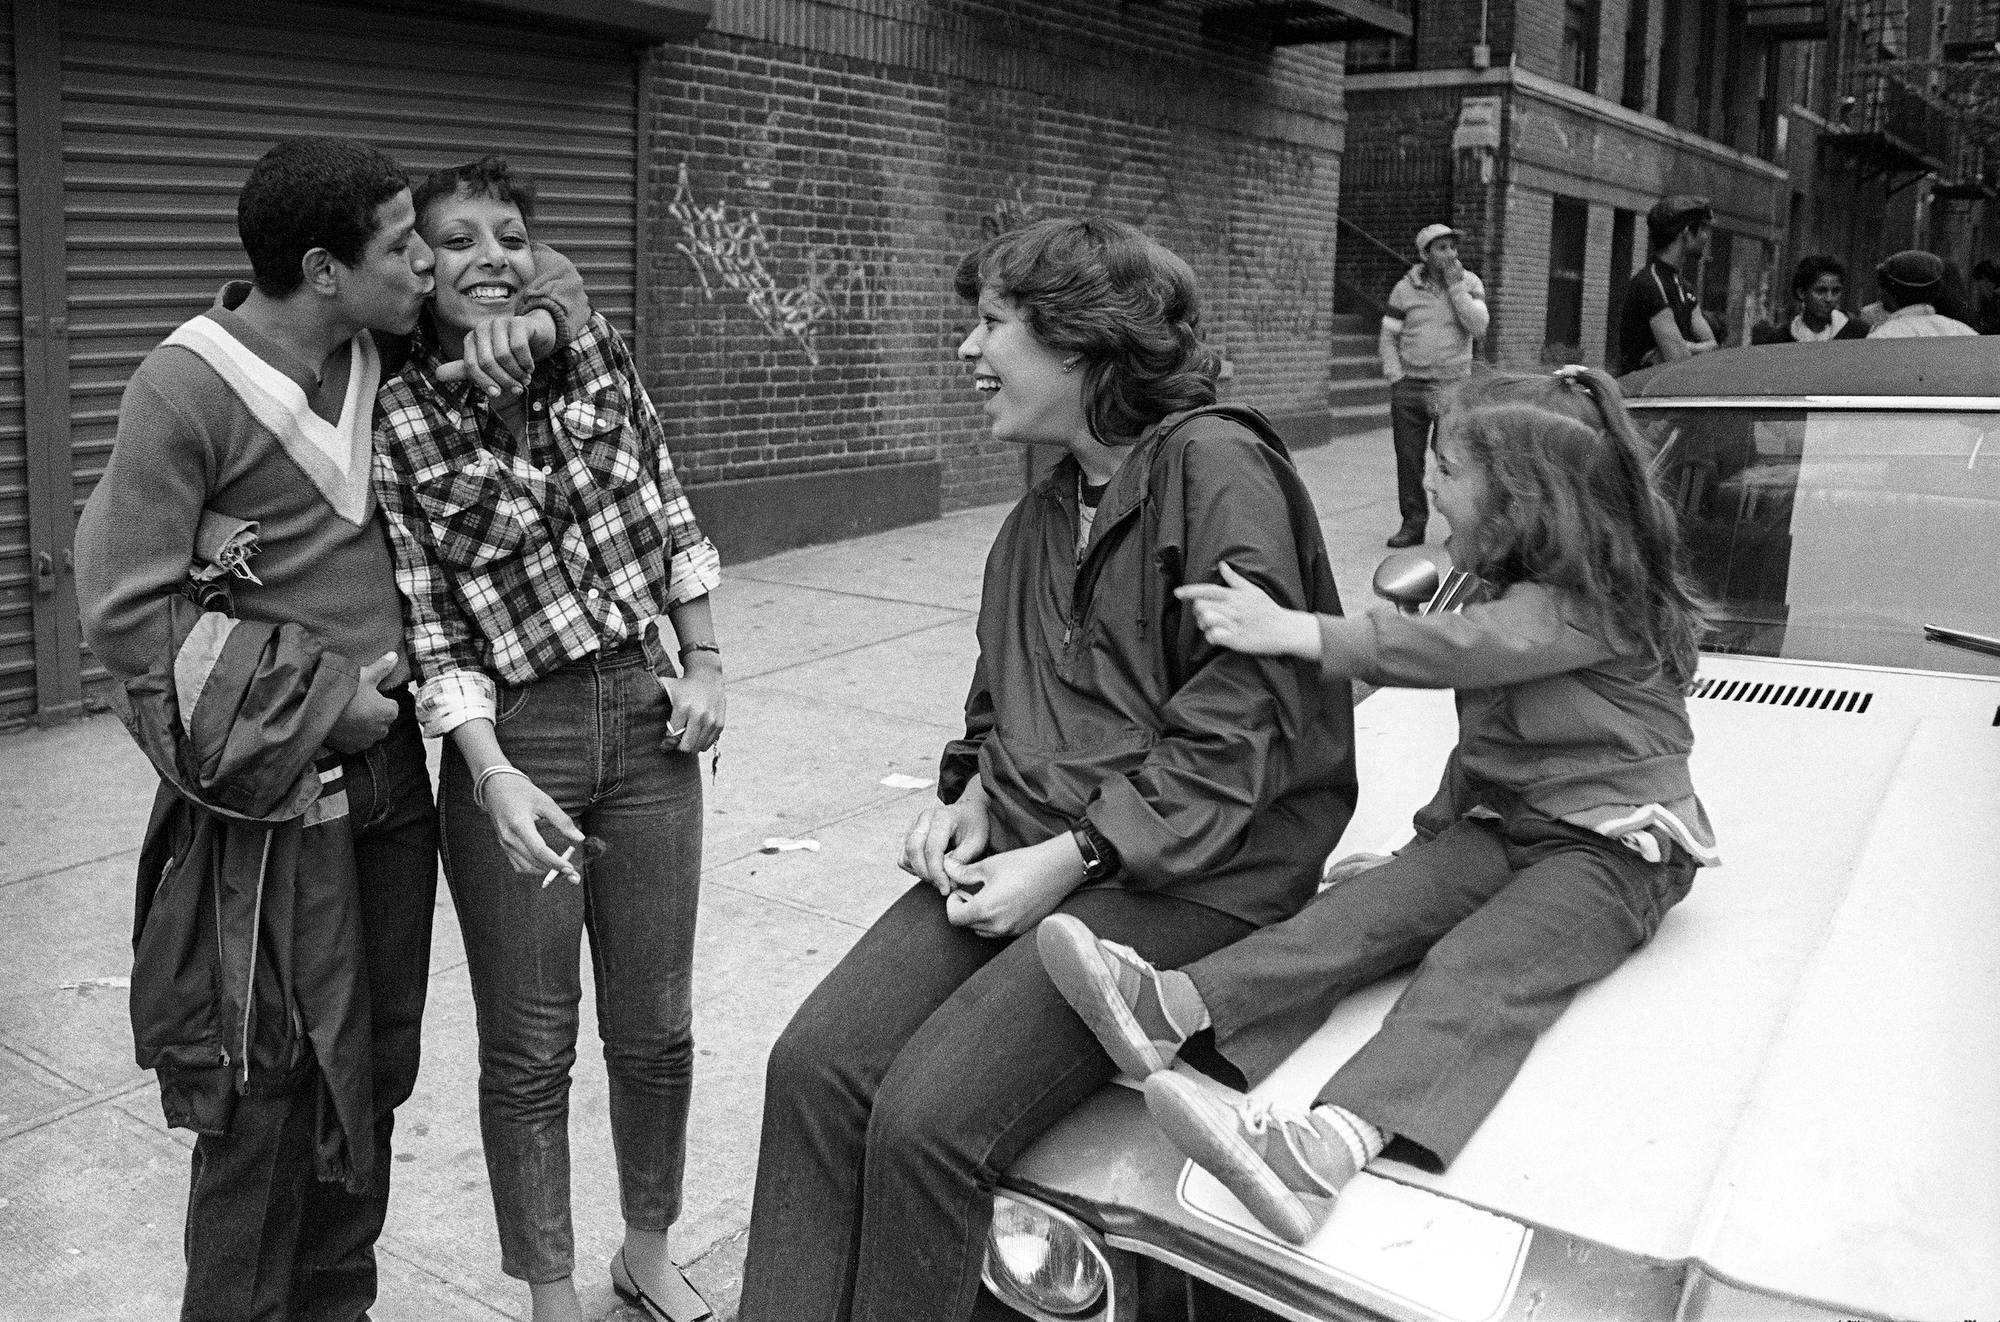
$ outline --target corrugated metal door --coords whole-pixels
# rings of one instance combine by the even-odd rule
[[[519,17],[460,8],[199,0],[121,4],[62,2],[63,130],[74,494],[79,509],[101,473],[111,448],[122,387],[143,356],[182,321],[208,305],[224,280],[248,275],[235,229],[235,195],[256,158],[282,137],[333,134],[370,141],[416,173],[500,151],[541,183],[539,234],[578,262],[596,305],[622,333],[632,334],[637,263],[637,52],[622,43],[530,26]],[[84,679],[102,676],[86,656]]]
[[[24,409],[24,371],[21,311],[21,267],[18,218],[19,195],[16,145],[13,16],[10,4],[0,10],[0,118],[5,118],[0,133],[0,723],[32,712],[36,697],[33,551],[31,547],[29,442]]]

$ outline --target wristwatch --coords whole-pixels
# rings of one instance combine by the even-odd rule
[[[1116,876],[1121,868],[1121,861],[1115,846],[1089,821],[1085,820],[1073,828],[1072,834],[1083,860],[1085,882],[1092,883],[1108,880]]]

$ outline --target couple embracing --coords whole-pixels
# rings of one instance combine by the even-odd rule
[[[258,161],[238,199],[239,228],[255,283],[234,283],[151,354],[127,385],[114,454],[77,531],[79,588],[88,643],[122,684],[121,713],[163,780],[141,856],[132,1003],[139,1064],[157,1070],[169,1124],[196,1131],[186,1229],[183,1319],[364,1318],[376,1295],[375,1245],[387,1210],[394,1111],[415,1085],[440,847],[463,932],[479,1026],[481,1122],[506,1272],[530,1282],[538,1320],[581,1317],[570,1269],[568,1078],[577,1039],[580,935],[590,932],[626,1235],[611,1272],[620,1295],[683,1322],[708,1312],[671,1261],[667,1233],[678,1213],[692,1063],[690,966],[700,858],[699,752],[714,745],[725,717],[720,663],[708,601],[720,568],[681,491],[628,347],[588,302],[572,264],[532,239],[535,188],[496,157],[435,173],[417,186],[382,152],[340,139],[283,142]],[[447,740],[436,810],[422,736]]]

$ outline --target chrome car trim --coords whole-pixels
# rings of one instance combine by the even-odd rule
[[[1703,650],[1700,655],[1701,662],[1724,661],[1734,664],[1770,664],[1833,670],[1849,670],[1891,675],[1900,675],[1928,679],[1937,678],[1991,683],[2000,682],[1999,675],[1909,667],[1895,667],[1847,661],[1832,661],[1793,657],[1771,656],[1748,653],[1716,652]]]
[[[1324,1313],[1309,1313],[1291,1306],[1189,1258],[1155,1244],[1126,1236],[1108,1233],[1104,1237],[1107,1246],[1152,1258],[1246,1301],[1289,1322],[1328,1322]]]
[[[1981,412],[2000,411],[2000,397],[1800,395],[1736,396],[1645,397],[1631,398],[1624,401],[1628,410],[1655,410],[1736,408],[1750,410],[1773,409],[1826,409],[1880,412],[1915,411],[1944,412]]]

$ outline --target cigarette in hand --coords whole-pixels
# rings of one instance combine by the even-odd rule
[[[586,860],[594,859],[602,854],[607,847],[604,841],[596,837],[587,837],[581,843],[572,843],[559,857],[560,864],[569,864],[580,846],[583,850]],[[540,882],[543,888],[547,888],[564,868],[558,867],[550,869]],[[581,876],[572,871],[570,877],[572,884],[580,884]]]

